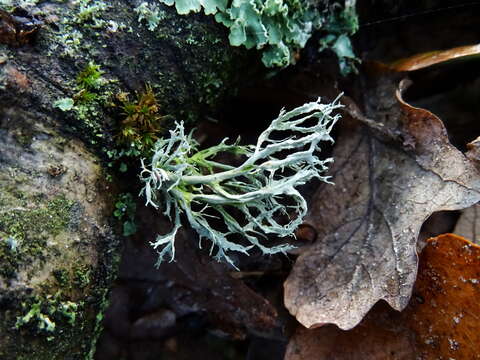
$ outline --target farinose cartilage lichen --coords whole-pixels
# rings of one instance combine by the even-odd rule
[[[156,143],[153,157],[147,165],[143,160],[141,178],[144,183],[143,193],[147,203],[162,210],[173,222],[173,228],[170,233],[158,236],[152,245],[159,252],[158,267],[168,254],[173,261],[175,254],[175,236],[181,226],[182,213],[201,239],[211,240],[210,254],[216,251],[215,258],[235,265],[228,254],[231,250],[247,254],[249,249],[257,247],[265,254],[283,253],[292,248],[289,244],[266,246],[267,236],[272,235],[280,238],[290,236],[301,223],[307,211],[307,203],[297,188],[315,177],[328,183],[328,177],[324,175],[332,158],[321,160],[315,154],[320,148],[320,141],[334,142],[329,133],[340,115],[332,115],[333,111],[341,106],[336,99],[332,104],[321,104],[320,99],[287,112],[282,110],[279,115],[259,137],[256,145],[227,144],[227,138],[215,146],[202,150],[197,149],[198,145],[190,134],[185,133],[183,123],[177,124],[168,139],[161,139]],[[237,167],[215,161],[215,157],[223,152],[242,156],[246,159]],[[242,238],[246,245],[230,240],[233,235]],[[223,228],[215,227],[213,223],[218,223],[219,219],[223,221]],[[231,215],[234,208],[235,216]]]

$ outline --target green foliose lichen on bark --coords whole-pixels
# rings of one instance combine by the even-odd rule
[[[229,41],[232,46],[243,46],[248,49],[256,48],[261,51],[263,64],[267,67],[285,67],[296,62],[298,53],[312,36],[315,31],[322,30],[325,34],[320,43],[320,49],[331,48],[338,55],[341,69],[344,74],[354,69],[351,64],[347,66],[346,61],[358,60],[353,54],[350,41],[348,37],[358,30],[358,22],[355,10],[355,0],[346,0],[343,5],[338,2],[325,1],[313,2],[306,0],[237,0],[230,2],[223,0],[190,1],[174,0],[157,0],[169,6],[174,5],[178,13],[184,15],[189,13],[202,11],[207,15],[214,15],[216,21],[227,27],[229,32]],[[144,1],[138,20],[147,20],[152,31],[157,27],[152,25],[152,19],[158,21],[155,15],[158,8],[154,2],[150,9]]]

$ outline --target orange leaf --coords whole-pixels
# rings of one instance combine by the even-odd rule
[[[426,359],[451,358],[456,360],[465,359],[480,359],[479,347],[480,339],[480,247],[459,236],[451,234],[447,234],[430,239],[421,256],[420,269],[415,288],[416,299],[420,299],[420,302],[412,300],[405,316],[410,328],[416,333],[417,345],[417,351]]]
[[[407,359],[450,359],[461,360],[480,359],[479,347],[480,339],[480,247],[457,235],[447,234],[429,240],[420,257],[419,272],[412,298],[406,310],[401,313],[392,310],[383,303],[377,304],[357,327],[349,331],[342,331],[333,326],[310,330],[300,327],[289,343],[285,360],[321,360],[390,359],[394,360]]]

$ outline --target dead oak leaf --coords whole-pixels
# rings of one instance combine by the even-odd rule
[[[357,325],[372,306],[380,299],[385,299],[394,309],[401,310],[408,304],[417,271],[416,243],[422,223],[435,211],[467,208],[480,200],[480,177],[477,169],[464,155],[449,143],[446,130],[441,120],[428,111],[412,107],[404,102],[393,81],[382,81],[374,89],[374,94],[367,94],[366,115],[382,126],[373,127],[358,122],[344,127],[333,155],[335,161],[330,173],[335,186],[321,186],[313,197],[306,221],[314,226],[319,235],[317,242],[300,255],[285,284],[284,302],[289,311],[308,329],[332,322],[343,329],[350,329]],[[401,142],[391,134],[397,134]]]
[[[462,210],[460,217],[459,217],[453,232],[458,235],[471,239],[473,243],[480,244],[480,204],[476,204],[471,207]]]
[[[364,359],[375,360],[455,359],[460,360],[480,359],[478,348],[480,341],[480,305],[478,301],[480,294],[480,247],[461,237],[451,234],[445,234],[429,240],[421,254],[418,275],[414,289],[414,294],[407,308],[401,313],[388,308],[382,303],[377,304],[356,328],[346,332],[331,326],[310,330],[298,327],[287,348],[285,360],[360,360]]]
[[[357,327],[348,331],[343,331],[332,325],[314,329],[307,329],[299,325],[288,344],[284,360],[408,360],[416,360],[415,339],[411,331],[402,320],[402,314],[391,309],[384,303],[379,303],[372,309]]]
[[[478,301],[480,294],[480,247],[462,237],[452,234],[445,234],[429,240],[421,255],[419,272],[414,291],[416,301],[412,300],[403,315],[408,326],[414,332],[416,340],[417,358],[426,359],[438,359],[442,358],[461,360],[480,359],[478,348],[480,341],[480,305]]]
[[[414,71],[434,65],[468,57],[478,56],[480,52],[480,44],[475,44],[473,45],[462,46],[445,50],[433,51],[415,55],[404,59],[399,60],[390,65],[394,69],[397,71]]]

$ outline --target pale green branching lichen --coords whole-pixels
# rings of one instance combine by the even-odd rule
[[[260,242],[259,238],[267,239],[267,235],[282,238],[290,236],[302,222],[307,210],[307,203],[297,188],[315,177],[328,183],[328,177],[323,175],[332,159],[320,160],[314,153],[320,150],[320,141],[334,141],[329,134],[338,117],[331,115],[333,111],[341,106],[337,100],[330,104],[322,104],[318,101],[309,103],[288,112],[282,110],[279,115],[259,137],[256,145],[227,144],[226,139],[215,146],[200,151],[191,134],[186,134],[182,123],[176,125],[175,129],[170,131],[170,138],[160,140],[156,143],[153,157],[147,165],[142,161],[141,179],[144,183],[143,193],[147,203],[162,210],[173,222],[173,230],[165,235],[159,235],[151,245],[159,252],[158,267],[168,254],[173,261],[175,254],[175,237],[181,226],[181,214],[185,215],[190,225],[199,234],[200,242],[204,238],[211,241],[211,255],[216,248],[215,258],[235,265],[227,253],[234,251],[247,254],[252,247],[258,247],[264,254],[284,253],[293,246],[284,244],[267,247]],[[245,158],[242,164],[236,167],[216,161],[216,156],[228,153]],[[246,245],[230,240],[235,235],[242,238]],[[223,221],[223,228],[213,226],[219,219]]]

